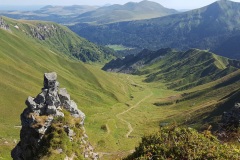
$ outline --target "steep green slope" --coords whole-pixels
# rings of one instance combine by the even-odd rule
[[[218,56],[210,52],[196,49],[191,49],[185,52],[179,52],[169,49],[161,49],[155,52],[151,51],[145,50],[134,56],[132,55],[128,56],[121,60],[122,59],[113,60],[104,66],[103,70],[119,72],[127,73],[131,73],[139,75],[146,75],[145,82],[153,82],[158,81],[166,83],[169,89],[181,90],[185,90],[190,88],[216,80],[227,75],[232,72],[237,71],[240,67],[240,61],[234,60],[229,59],[224,57]]]
[[[111,105],[122,101],[128,99],[129,94],[127,89],[125,90],[121,88],[126,84],[120,79],[117,76],[103,72],[93,66],[87,65],[77,61],[62,57],[61,53],[49,50],[49,48],[38,43],[32,38],[22,34],[15,34],[16,30],[6,30],[0,29],[0,89],[1,87],[0,96],[0,106],[1,110],[0,115],[0,157],[10,159],[10,151],[13,147],[19,133],[19,127],[20,123],[19,116],[25,106],[24,102],[29,95],[35,95],[41,92],[39,89],[42,85],[42,74],[46,72],[50,72],[54,71],[58,73],[59,81],[61,83],[61,87],[66,87],[71,95],[72,99],[76,101],[78,105],[87,115],[91,115]]]
[[[157,50],[157,49],[169,47],[184,50],[191,48],[208,49],[223,56],[231,58],[240,58],[238,47],[230,47],[234,49],[229,52],[223,48],[224,42],[229,42],[232,38],[240,35],[239,25],[240,11],[240,3],[223,0],[214,3],[208,6],[198,9],[178,14],[157,18],[153,19],[136,21],[116,23],[105,25],[98,25],[98,26],[78,24],[71,26],[70,29],[82,36],[96,43],[105,45],[114,44],[120,44],[130,48]],[[234,45],[240,46],[237,44],[231,44]]]
[[[32,38],[37,42],[49,47],[52,50],[60,52],[69,56],[71,56],[85,62],[103,62],[113,57],[113,52],[111,49],[96,45],[90,42],[85,39],[78,36],[67,28],[58,24],[50,22],[35,21],[31,21],[15,20],[7,18],[3,18],[3,21],[10,27],[9,29],[14,33],[20,36],[28,36]]]

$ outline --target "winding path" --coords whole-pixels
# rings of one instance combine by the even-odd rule
[[[152,91],[150,94],[146,96],[141,100],[134,105],[129,108],[126,110],[116,115],[117,118],[127,124],[129,130],[126,134],[125,136],[128,138],[129,136],[133,131],[134,130],[131,124],[131,123],[124,119],[120,117],[122,115],[137,107],[138,107],[138,105],[153,95]]]

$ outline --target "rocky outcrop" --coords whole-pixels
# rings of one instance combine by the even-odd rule
[[[80,139],[81,144],[78,149],[83,148],[83,152],[82,154],[91,159],[98,159],[98,154],[94,153],[91,145],[87,141],[87,136],[85,133],[84,124],[85,114],[78,109],[77,105],[74,101],[70,99],[70,96],[65,88],[59,88],[59,83],[57,80],[57,74],[54,72],[50,73],[44,73],[44,86],[41,92],[35,98],[29,96],[26,101],[27,108],[23,112],[20,117],[22,126],[20,136],[20,141],[14,149],[12,150],[11,155],[14,160],[18,160],[37,159],[38,152],[42,147],[42,140],[47,132],[54,121],[54,119],[61,118],[65,116],[63,110],[66,110],[71,115],[72,119],[78,119],[80,127],[79,128],[83,131],[81,141]],[[70,141],[74,140],[76,134],[72,128],[71,130],[71,126],[65,125],[64,124],[63,129],[68,136]],[[63,152],[63,148],[58,148],[59,153]]]
[[[225,112],[223,113],[221,121],[219,125],[218,134],[219,139],[228,141],[235,138],[235,136],[237,136],[237,133],[239,129],[240,125],[240,103],[236,103],[234,107],[228,112]],[[238,138],[238,141],[240,141],[239,137],[236,138]]]
[[[40,40],[46,40],[44,39],[49,38],[53,36],[60,30],[63,32],[65,32],[53,24],[42,24],[40,23],[35,26],[30,28],[31,32],[31,36]]]
[[[0,28],[4,29],[5,30],[10,30],[9,25],[4,21],[2,17],[0,17]]]

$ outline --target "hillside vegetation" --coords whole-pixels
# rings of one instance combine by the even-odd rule
[[[109,71],[126,73],[130,73],[138,75],[145,75],[146,77],[145,82],[157,82],[159,81],[165,83],[169,89],[184,90],[216,80],[229,74],[239,69],[240,67],[240,61],[228,59],[229,58],[222,57],[210,52],[196,49],[191,49],[185,52],[181,52],[170,49],[161,49],[154,52],[154,51],[145,50],[134,56],[133,54],[125,57],[126,58],[113,60],[106,64],[103,68],[103,70]]]
[[[70,27],[71,30],[88,39],[99,44],[106,45],[112,44],[113,45],[122,45],[130,48],[141,49],[148,48],[146,49],[155,50],[168,47],[182,50],[186,50],[190,48],[207,49],[226,57],[233,58],[239,58],[239,46],[235,43],[231,43],[231,49],[228,51],[229,46],[228,44],[239,37],[240,32],[239,28],[240,20],[239,22],[240,14],[240,3],[223,0],[221,0],[202,8],[186,12],[153,19],[134,21],[114,23],[113,24],[97,25],[76,24]]]
[[[108,48],[96,45],[90,42],[85,39],[78,36],[66,27],[57,24],[52,22],[32,21],[19,20],[15,20],[7,18],[3,18],[3,21],[10,27],[9,29],[16,35],[25,37],[27,36],[33,39],[38,43],[40,43],[45,46],[46,46],[52,50],[78,59],[84,62],[103,62],[113,57],[113,50]]]
[[[162,49],[158,51],[151,51],[145,50],[135,57],[132,55],[126,65],[134,75],[128,74],[102,72],[99,66],[86,64],[78,61],[74,58],[70,58],[58,50],[55,45],[55,40],[46,42],[38,38],[38,34],[31,34],[29,27],[35,27],[40,22],[18,21],[4,18],[6,23],[1,23],[0,36],[2,37],[0,40],[0,106],[1,110],[0,115],[0,159],[10,159],[10,151],[16,144],[19,139],[20,123],[19,116],[25,106],[24,102],[29,95],[37,95],[40,91],[39,89],[42,85],[42,73],[56,71],[62,88],[66,88],[74,101],[78,104],[79,108],[86,114],[86,118],[85,125],[89,140],[99,154],[102,159],[121,159],[133,151],[134,147],[140,142],[142,136],[158,131],[160,125],[164,125],[176,121],[182,124],[198,129],[203,129],[210,124],[215,128],[223,112],[229,110],[232,106],[231,104],[239,100],[240,78],[239,61],[218,56],[210,52],[196,49],[192,49],[185,52],[181,52],[170,49]],[[49,35],[58,37],[58,31],[49,33],[45,35],[46,31],[41,31],[46,39]],[[56,142],[60,138],[56,135],[52,140]],[[112,66],[116,65],[122,60],[118,60]],[[50,144],[55,148],[58,143]],[[190,69],[195,69],[193,74]],[[41,22],[43,24],[50,24],[46,22]],[[180,78],[179,82],[174,78]],[[70,44],[75,42],[70,40]],[[57,130],[56,126],[51,126]],[[62,145],[67,146],[64,142]]]
[[[1,110],[0,115],[0,157],[5,159],[10,159],[10,152],[18,138],[20,122],[19,115],[25,107],[24,102],[29,95],[39,94],[42,81],[42,73],[54,71],[58,73],[61,84],[61,87],[67,87],[72,97],[79,105],[84,112],[88,115],[94,114],[99,110],[103,109],[111,105],[128,99],[128,90],[121,89],[122,86],[125,86],[125,82],[118,78],[114,75],[106,73],[97,69],[93,66],[87,65],[75,60],[71,60],[65,56],[65,59],[62,53],[52,50],[45,45],[43,45],[25,33],[13,28],[10,23],[11,30],[0,29],[0,36],[2,37],[0,40],[0,85],[1,90],[0,93],[1,98],[0,105]],[[20,29],[22,27],[19,23]]]
[[[154,134],[147,136],[143,137],[141,142],[137,148],[136,146],[135,152],[126,158],[124,160],[133,160],[150,159],[154,160],[163,159],[171,159],[175,160],[184,159],[229,159],[236,160],[240,158],[239,152],[239,147],[231,145],[221,144],[207,129],[204,133],[199,133],[195,130],[191,128],[186,128],[173,126],[160,128],[160,131]]]

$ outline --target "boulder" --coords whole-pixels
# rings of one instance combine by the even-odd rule
[[[37,96],[34,100],[35,103],[39,104],[43,104],[45,102],[45,98],[46,94],[43,92],[41,92],[41,93],[37,95]]]
[[[37,109],[37,106],[35,102],[33,97],[29,96],[25,102],[25,103],[28,107],[29,109],[33,111],[33,110]]]

